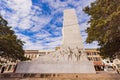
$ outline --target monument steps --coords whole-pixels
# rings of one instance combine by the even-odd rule
[[[105,74],[47,74],[49,73],[45,74],[39,74],[41,73],[35,74],[30,73],[32,74],[24,73],[20,74],[22,73],[3,73],[5,74],[0,74],[0,80],[120,80],[120,75],[118,74],[111,74],[113,73]]]

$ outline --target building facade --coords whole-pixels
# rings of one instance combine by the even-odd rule
[[[102,58],[99,54],[99,51],[96,49],[85,49],[85,50],[87,54],[88,59],[93,62],[94,66],[96,71],[100,71],[104,70],[104,64],[102,60]]]
[[[4,72],[14,72],[14,68],[15,68],[17,62],[13,62],[4,58],[3,59],[0,55],[0,72],[4,66],[5,67]]]
[[[32,59],[30,60],[35,60],[36,59],[40,56],[42,56],[50,53],[56,51],[54,50],[25,50],[25,57]]]

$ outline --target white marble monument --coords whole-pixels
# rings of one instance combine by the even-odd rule
[[[59,50],[56,51],[47,55],[43,56],[41,56],[36,60],[29,62],[20,62],[17,67],[16,72],[17,73],[95,73],[95,71],[93,63],[88,60],[85,51],[82,41],[82,37],[81,36],[78,22],[77,17],[77,16],[74,9],[66,9],[68,10],[64,10],[64,17],[62,33],[63,31],[63,39],[62,43],[63,42]]]

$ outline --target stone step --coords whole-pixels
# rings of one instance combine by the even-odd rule
[[[111,73],[112,74],[108,73],[110,74],[27,74],[13,73],[3,73],[5,74],[0,74],[0,80],[120,80],[120,75],[119,74],[115,74]]]

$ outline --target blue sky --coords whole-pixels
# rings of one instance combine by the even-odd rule
[[[18,37],[19,38],[24,41],[26,42],[24,46],[24,49],[30,49],[34,50],[39,49],[52,49],[56,47],[61,45],[62,37],[62,31],[61,33],[63,18],[63,10],[66,9],[74,8],[76,11],[80,27],[80,31],[82,35],[83,41],[85,48],[96,48],[98,43],[94,42],[91,44],[86,44],[85,41],[87,34],[85,33],[85,29],[90,26],[87,24],[87,20],[88,21],[90,17],[81,10],[86,6],[90,5],[91,1],[92,2],[96,0],[0,0],[0,14],[7,20],[9,24],[8,25],[12,27]]]

